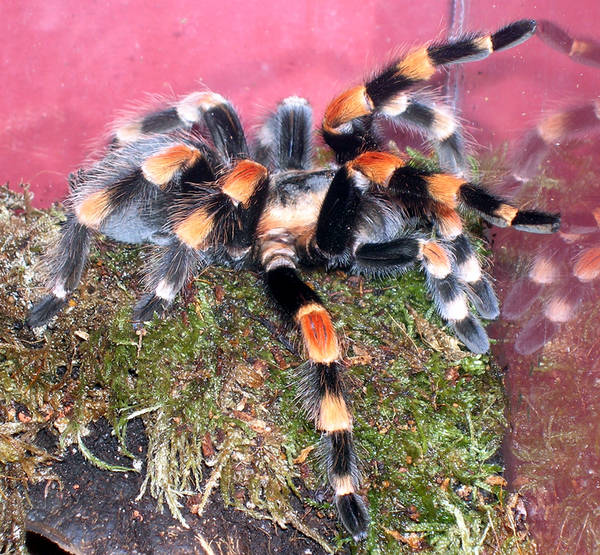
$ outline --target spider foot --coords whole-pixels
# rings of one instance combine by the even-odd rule
[[[155,314],[160,318],[164,316],[168,310],[171,304],[171,302],[152,293],[147,293],[138,302],[134,308],[132,315],[133,326],[136,329],[143,327],[144,323],[153,319]]]
[[[355,541],[360,541],[365,539],[367,535],[369,520],[368,513],[364,503],[360,496],[354,493],[349,493],[344,495],[337,495],[335,501],[339,517],[344,526],[351,534]]]
[[[469,283],[466,291],[469,298],[475,307],[479,315],[483,318],[490,320],[498,318],[500,311],[498,301],[491,285],[488,280],[483,278],[475,282]]]
[[[29,328],[34,328],[42,326],[48,323],[55,315],[59,313],[66,303],[66,299],[58,297],[53,294],[49,294],[45,296],[32,307],[26,318],[25,323]]]
[[[478,354],[486,353],[489,349],[489,339],[484,329],[479,321],[471,313],[461,320],[452,322],[452,326],[457,336],[471,352]]]

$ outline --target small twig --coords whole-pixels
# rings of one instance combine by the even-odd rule
[[[209,498],[212,492],[219,480],[224,467],[236,446],[236,437],[232,435],[225,442],[221,451],[218,456],[213,470],[205,485],[203,494],[196,513],[199,518],[202,515]]]
[[[215,554],[210,545],[207,541],[200,533],[196,532],[195,536],[196,538],[207,555],[215,555]]]
[[[247,317],[258,322],[265,327],[274,338],[279,341],[288,352],[295,356],[299,356],[298,352],[290,341],[282,334],[278,332],[276,326],[272,322],[265,318],[255,315],[244,309],[242,309],[242,313]]]

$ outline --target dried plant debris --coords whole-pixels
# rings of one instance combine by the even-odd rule
[[[134,332],[128,316],[140,285],[137,274],[144,250],[99,242],[82,284],[67,310],[46,329],[35,334],[21,324],[30,301],[38,295],[40,258],[63,216],[61,210],[33,211],[20,194],[0,189],[0,368],[1,402],[0,439],[2,536],[9,547],[23,550],[24,531],[34,509],[20,495],[27,489],[63,487],[55,469],[75,453],[87,460],[86,467],[107,476],[121,475],[137,480],[137,490],[125,500],[109,489],[106,497],[131,509],[127,522],[137,526],[150,506],[163,506],[172,517],[172,535],[194,533],[198,552],[237,553],[249,538],[222,535],[210,522],[219,508],[232,507],[256,534],[277,539],[281,553],[328,552],[377,553],[510,553],[517,548],[526,553],[529,540],[507,522],[503,481],[495,479],[503,471],[497,457],[504,428],[502,378],[486,356],[466,354],[446,332],[426,294],[422,276],[415,272],[396,279],[365,281],[340,272],[318,276],[319,286],[343,335],[349,369],[346,381],[358,415],[355,425],[373,523],[366,541],[356,546],[337,525],[329,494],[318,474],[316,433],[297,407],[294,384],[302,360],[294,334],[281,325],[253,273],[211,268],[196,276],[167,320],[155,320],[142,334]],[[105,418],[119,448],[116,459],[103,451],[94,434],[99,420]],[[128,439],[136,422],[143,422],[144,448]],[[40,442],[40,434],[57,439],[57,444]]]

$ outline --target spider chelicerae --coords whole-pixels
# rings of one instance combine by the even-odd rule
[[[94,233],[98,232],[121,242],[153,244],[156,252],[146,265],[146,292],[133,308],[133,321],[138,325],[164,313],[190,276],[204,265],[217,264],[258,270],[276,304],[301,333],[308,360],[301,379],[300,394],[304,408],[322,434],[326,469],[341,521],[356,540],[366,537],[369,513],[358,491],[360,479],[352,436],[352,420],[342,382],[342,348],[328,312],[318,294],[299,277],[297,267],[339,267],[368,276],[399,273],[416,264],[421,266],[439,313],[471,351],[481,354],[489,349],[488,336],[469,306],[469,301],[483,318],[497,318],[499,305],[488,279],[484,276],[456,209],[471,209],[493,224],[539,233],[555,232],[561,223],[558,216],[532,210],[520,210],[468,179],[461,128],[451,110],[417,88],[432,77],[438,67],[484,58],[490,54],[523,42],[535,32],[535,21],[521,19],[492,34],[470,34],[445,43],[433,43],[410,51],[366,82],[342,93],[327,106],[321,128],[324,140],[335,153],[337,164],[322,168],[313,168],[312,112],[306,100],[293,96],[282,101],[264,124],[250,149],[236,112],[226,99],[211,92],[194,92],[175,104],[119,125],[103,159],[71,176],[66,220],[57,243],[48,256],[49,293],[32,308],[26,320],[31,327],[43,326],[62,308],[79,283]],[[384,149],[377,124],[385,119],[422,133],[437,149],[440,171],[427,171]]]

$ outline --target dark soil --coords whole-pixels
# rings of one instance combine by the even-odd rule
[[[251,519],[241,512],[224,506],[219,495],[212,497],[201,519],[184,508],[184,516],[191,527],[186,529],[164,509],[161,513],[155,501],[148,493],[141,500],[136,501],[143,479],[144,471],[125,473],[109,472],[92,466],[73,445],[61,460],[52,465],[52,469],[60,479],[31,486],[28,491],[32,507],[27,511],[26,531],[35,534],[28,539],[34,551],[47,553],[50,545],[42,543],[41,538],[46,538],[69,553],[91,555],[111,553],[145,554],[154,553],[211,553],[202,547],[199,536],[205,539],[216,554],[276,553],[281,554],[325,554],[320,546],[290,528],[283,530],[266,521]],[[131,460],[119,454],[118,442],[109,423],[102,419],[92,425],[90,435],[85,438],[86,446],[97,456],[108,463],[129,466]],[[147,441],[141,420],[137,419],[128,425],[127,449],[144,459],[147,447]],[[39,445],[51,451],[56,439],[45,431],[38,435]],[[318,519],[314,518],[309,524],[313,526],[318,525]]]

